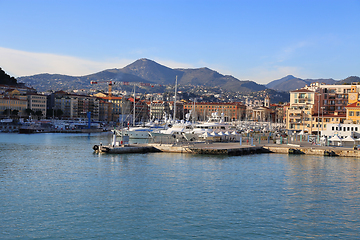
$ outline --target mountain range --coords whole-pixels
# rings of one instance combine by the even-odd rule
[[[258,84],[252,81],[241,81],[229,75],[223,75],[215,71],[208,68],[188,69],[172,69],[148,59],[140,59],[121,69],[110,69],[84,76],[79,76],[79,77],[56,74],[41,74],[17,78],[19,82],[23,82],[41,91],[45,91],[50,89],[54,90],[58,90],[85,89],[93,87],[90,83],[90,81],[102,81],[137,82],[167,85],[174,85],[176,77],[177,76],[179,85],[188,85],[212,87],[218,87],[228,91],[244,93],[258,91],[266,89],[264,85]]]
[[[187,85],[198,86],[215,87],[223,89],[224,91],[246,93],[264,90],[268,88],[280,91],[289,91],[301,88],[313,82],[322,82],[328,84],[348,84],[352,82],[360,82],[360,78],[355,76],[339,81],[332,79],[302,79],[289,75],[283,78],[271,82],[265,85],[262,85],[250,80],[241,80],[229,75],[223,75],[206,67],[193,69],[184,69],[180,68],[174,69],[164,66],[148,59],[142,58],[120,69],[109,69],[93,74],[82,76],[72,76],[56,74],[40,74],[17,78],[18,82],[22,82],[33,87],[39,91],[56,90],[89,89],[94,87],[89,81],[104,81],[127,82],[138,82],[154,84],[169,85],[174,85],[177,76],[179,85]],[[158,87],[151,90],[160,90]]]
[[[266,87],[272,89],[282,91],[290,91],[302,88],[306,85],[310,85],[311,83],[316,82],[328,84],[330,85],[335,84],[339,85],[346,84],[350,84],[353,82],[360,82],[360,78],[356,76],[352,76],[347,78],[343,80],[338,81],[333,79],[303,79],[295,77],[291,75],[289,75],[285,77],[277,80],[275,80],[267,84],[266,83]]]

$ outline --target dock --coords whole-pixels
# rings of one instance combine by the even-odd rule
[[[97,153],[122,154],[139,153],[148,153],[155,152],[176,153],[199,154],[235,156],[253,154],[271,153],[284,154],[303,154],[307,155],[332,156],[349,157],[360,158],[360,150],[355,150],[352,148],[329,146],[317,146],[306,143],[294,144],[265,144],[261,145],[259,144],[251,146],[252,145],[240,145],[239,142],[214,142],[210,143],[200,142],[181,142],[183,143],[167,144],[156,143],[144,144],[131,144],[116,146],[106,145],[108,146],[94,145],[93,150]]]
[[[303,143],[305,144],[293,145],[295,144],[285,145],[287,144],[279,145],[266,145],[262,147],[272,153],[285,154],[299,154],[312,155],[329,156],[352,157],[356,158],[360,158],[360,150],[355,150],[352,148],[341,147],[329,146],[316,146],[309,144]]]
[[[239,155],[243,155],[261,153],[270,152],[261,146],[256,146],[244,145],[242,146],[238,143],[207,143],[199,142],[197,143],[188,143],[166,144],[155,143],[149,144],[131,144],[116,146],[107,145],[107,146],[98,145],[94,145],[93,150],[97,153],[123,154],[128,153],[143,153],[156,152],[179,153],[200,154],[223,155],[228,155],[232,156]]]

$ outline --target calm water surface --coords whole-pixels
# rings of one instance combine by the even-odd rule
[[[313,156],[294,156],[270,154],[231,157],[219,156],[154,153],[149,154],[99,155],[93,153],[92,146],[101,142],[105,144],[110,143],[110,134],[40,134],[26,135],[1,133],[0,141],[0,239],[292,239],[296,238],[325,239],[360,239],[359,203],[360,175],[360,159]]]

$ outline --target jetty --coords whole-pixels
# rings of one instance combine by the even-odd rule
[[[143,153],[156,152],[179,153],[201,154],[222,155],[228,155],[232,156],[237,155],[243,155],[261,153],[270,152],[261,146],[240,145],[239,142],[219,143],[208,143],[202,142],[188,143],[182,142],[184,143],[168,144],[155,143],[145,144],[128,144],[115,146],[111,145],[94,145],[93,150],[97,153],[111,153],[115,154],[130,153]]]
[[[97,153],[122,154],[131,153],[147,153],[156,152],[175,153],[198,154],[221,155],[235,156],[253,154],[271,153],[284,154],[298,155],[302,154],[306,155],[335,156],[360,158],[360,150],[356,150],[351,148],[332,146],[322,146],[312,145],[304,142],[299,144],[266,144],[246,145],[242,145],[238,142],[180,142],[182,143],[164,144],[160,143],[136,144],[102,145],[94,145],[93,150]]]
[[[356,150],[353,148],[346,147],[326,146],[318,146],[305,143],[301,144],[294,144],[272,145],[265,145],[262,147],[272,153],[285,154],[297,154],[314,155],[327,156],[332,157],[330,156],[351,157],[360,158],[360,150]]]

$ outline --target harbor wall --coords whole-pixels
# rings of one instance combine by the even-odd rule
[[[285,147],[277,146],[265,146],[263,147],[273,153],[288,154],[289,154],[289,149],[293,149],[298,150],[304,154],[309,155],[319,155],[324,156],[326,152],[334,152],[335,155],[343,157],[353,157],[360,158],[360,151],[358,150],[354,150],[350,148],[330,148],[332,147],[326,148],[306,147],[295,147],[289,146]]]

